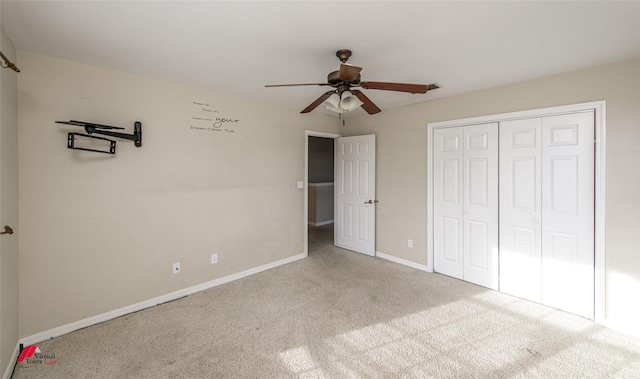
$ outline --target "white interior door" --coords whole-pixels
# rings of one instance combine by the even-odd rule
[[[542,119],[542,141],[543,145],[542,180],[542,303],[548,305],[590,318],[594,318],[594,112],[584,112],[575,114],[547,117]]]
[[[498,123],[485,124],[434,130],[433,138],[434,214],[434,270],[441,273],[494,289],[498,289],[498,129]]]
[[[541,146],[542,130],[542,118],[528,119],[500,122],[500,247],[500,290],[509,294],[537,302],[541,302],[541,223],[542,217],[541,172],[542,150]]]
[[[372,256],[375,256],[375,210],[376,206],[375,191],[375,135],[365,135],[337,138],[335,142],[335,159],[336,163],[335,186],[336,195],[335,210],[335,245],[341,247]]]

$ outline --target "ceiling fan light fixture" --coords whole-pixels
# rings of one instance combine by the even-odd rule
[[[328,99],[323,102],[323,105],[328,109],[335,112],[342,113],[341,107],[340,104],[341,100],[339,95],[337,93],[333,93]]]
[[[347,90],[342,92],[342,94],[334,93],[322,103],[326,109],[339,113],[349,112],[361,106],[363,103],[360,99],[355,96],[352,92]]]
[[[343,91],[340,102],[340,106],[343,112],[348,112],[353,110],[357,108],[364,103],[359,99],[350,91]]]

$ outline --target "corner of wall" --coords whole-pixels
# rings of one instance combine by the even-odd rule
[[[19,290],[18,286],[19,278],[19,251],[18,242],[19,238],[18,221],[18,142],[17,73],[7,68],[0,68],[0,80],[1,84],[0,101],[0,225],[9,225],[15,229],[14,235],[3,235],[0,239],[0,372],[4,372],[4,377],[9,377],[12,372],[16,356],[19,328]],[[0,49],[7,58],[16,64],[16,50],[0,23]]]

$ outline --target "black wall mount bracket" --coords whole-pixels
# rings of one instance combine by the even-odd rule
[[[115,130],[123,130],[125,128],[74,120],[69,121],[55,121],[57,123],[81,127],[85,130],[86,134],[68,132],[68,142],[67,147],[73,149],[97,152],[111,154],[115,154],[116,142],[110,139],[93,136],[92,134],[97,134],[134,141],[136,147],[142,147],[142,126],[141,122],[137,121],[134,124],[134,129],[133,134],[112,131]],[[75,141],[76,137],[84,137],[101,140],[109,142],[109,149],[106,151],[76,146]]]

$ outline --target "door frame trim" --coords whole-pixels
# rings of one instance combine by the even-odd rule
[[[595,145],[595,159],[594,164],[595,172],[594,183],[595,187],[594,242],[595,249],[594,254],[595,263],[594,272],[594,322],[601,324],[605,324],[605,284],[605,204],[606,112],[606,100],[598,101],[498,114],[429,123],[427,125],[427,262],[427,272],[434,272],[433,229],[433,162],[432,135],[435,128],[454,127],[486,123],[557,115],[590,111],[594,111]]]
[[[304,144],[305,148],[304,165],[304,201],[303,238],[304,256],[308,257],[308,216],[309,210],[308,199],[309,195],[308,191],[309,159],[309,137],[317,137],[335,139],[343,136],[339,134],[308,130],[305,130],[305,139]],[[334,200],[334,207],[335,205],[335,198]]]

